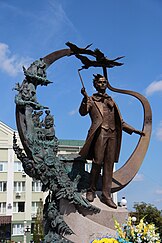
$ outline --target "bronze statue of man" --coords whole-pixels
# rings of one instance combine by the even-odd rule
[[[90,183],[86,195],[87,200],[91,202],[94,200],[97,182],[101,170],[101,166],[103,166],[102,186],[102,190],[101,201],[108,206],[113,208],[117,208],[117,205],[113,201],[111,197],[111,191],[113,171],[114,162],[118,161],[120,150],[121,144],[122,130],[130,134],[135,133],[140,135],[144,135],[142,131],[137,130],[126,123],[122,119],[120,113],[116,104],[112,98],[106,94],[107,82],[104,76],[98,74],[94,75],[93,84],[97,92],[90,97],[87,94],[85,88],[82,88],[81,92],[84,97],[81,104],[79,111],[82,117],[89,113],[92,123],[90,129],[89,129],[87,138],[83,147],[80,152],[80,154],[83,158],[92,160],[92,168],[90,174]]]

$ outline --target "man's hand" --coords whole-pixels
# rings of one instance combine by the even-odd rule
[[[134,130],[134,133],[138,134],[142,136],[145,136],[145,133],[142,131],[138,130]]]
[[[88,96],[86,91],[85,88],[82,88],[81,91],[82,96],[83,95],[86,100],[88,99]]]

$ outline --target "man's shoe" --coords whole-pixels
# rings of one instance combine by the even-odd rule
[[[112,208],[116,209],[117,207],[117,205],[113,202],[112,198],[106,198],[106,197],[101,195],[101,199],[100,199],[102,203],[103,203]]]
[[[89,202],[93,202],[95,197],[95,192],[93,191],[87,191],[86,194],[86,198]]]

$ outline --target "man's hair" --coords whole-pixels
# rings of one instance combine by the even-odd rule
[[[93,82],[94,87],[96,87],[96,84],[100,78],[105,78],[106,79],[103,75],[99,74],[95,74],[97,75],[93,74],[94,77]]]

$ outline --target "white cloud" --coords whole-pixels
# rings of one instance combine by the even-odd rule
[[[42,7],[34,8],[32,9],[28,8],[24,11],[23,7],[19,4],[10,3],[10,4],[3,2],[2,7],[0,4],[0,8],[2,11],[10,13],[11,16],[14,21],[17,21],[17,18],[22,19],[23,27],[27,31],[28,35],[23,35],[28,37],[23,40],[23,42],[27,49],[29,49],[31,54],[31,50],[35,51],[34,47],[40,48],[38,49],[49,47],[49,49],[53,48],[54,49],[60,49],[60,43],[65,43],[65,41],[71,41],[71,36],[76,39],[80,37],[80,35],[75,27],[75,25],[68,16],[68,11],[66,11],[66,7],[67,3],[63,4],[58,0],[48,0]],[[18,24],[16,30],[20,33],[22,26]],[[59,42],[53,41],[56,39],[56,35]],[[29,41],[32,39],[32,42]],[[69,7],[69,2],[68,5]]]
[[[78,113],[79,107],[77,107],[77,108],[69,112],[68,114],[71,116],[76,115],[74,114]]]
[[[16,76],[18,73],[22,71],[22,66],[25,65],[25,66],[30,64],[31,62],[31,58],[27,58],[17,56],[19,55],[14,55],[10,53],[9,47],[8,45],[4,43],[0,43],[0,70],[7,73],[8,75],[12,76]]]
[[[158,194],[162,195],[162,189],[158,189],[154,192],[157,194]]]
[[[63,6],[59,3],[61,2],[57,0],[53,0],[49,2],[51,6],[51,10],[52,16],[50,17],[54,16],[54,18],[51,18],[51,22],[54,24],[55,24],[57,19],[57,24],[59,24],[65,26],[65,25],[69,27],[73,30],[77,32],[77,31],[74,25],[68,17],[64,9],[63,10]],[[49,12],[48,13],[49,15]]]
[[[134,177],[133,181],[140,182],[138,181],[143,181],[144,179],[144,175],[142,174],[138,174]]]
[[[153,93],[162,91],[162,80],[158,81],[155,81],[150,84],[146,89],[146,95],[148,95],[148,96],[153,94]]]
[[[64,43],[65,41],[65,35],[68,42],[67,36],[72,36],[76,38],[79,34],[77,28],[76,30],[75,26],[68,16],[65,9],[63,7],[59,0],[49,0],[46,8],[44,8],[42,12],[36,16],[32,17],[32,23],[34,23],[34,26],[31,26],[37,31],[33,32],[33,33],[37,38],[42,37],[42,33],[44,33],[43,39],[42,39],[43,43],[43,45],[47,45],[56,38],[60,40],[60,43],[55,43],[56,47],[62,42]],[[39,31],[36,30],[39,29]]]
[[[156,136],[158,140],[162,141],[162,120],[156,130]]]

